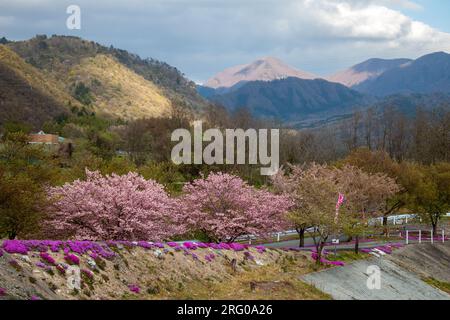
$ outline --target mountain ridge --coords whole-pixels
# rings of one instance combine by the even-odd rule
[[[331,82],[335,82],[340,83],[347,86],[351,88],[356,86],[369,80],[377,77],[389,70],[398,66],[404,65],[413,61],[414,60],[408,59],[388,59],[372,58],[360,63],[355,65],[349,68],[336,73],[330,76],[325,77],[325,79]]]
[[[236,66],[230,67],[220,72],[208,80],[203,86],[215,89],[232,87],[240,83],[252,81],[269,81],[292,77],[296,77],[302,79],[314,79],[318,77],[308,72],[299,70],[291,66],[290,66],[278,59],[273,57],[264,57],[250,63]]]
[[[356,106],[366,104],[373,100],[372,98],[337,83],[333,83],[322,79],[309,80],[299,79],[294,77],[290,77],[285,79],[275,80],[270,82],[262,81],[255,81],[247,83],[237,90],[221,95],[217,95],[210,97],[211,100],[226,107],[232,111],[240,107],[246,107],[255,115],[269,118],[278,119],[288,122],[303,120],[309,117],[315,117],[321,114],[325,114],[330,115],[334,113],[338,114],[345,110],[350,110]]]
[[[117,62],[141,76],[163,90],[165,96],[169,98],[173,103],[178,103],[182,102],[189,108],[193,110],[204,108],[208,103],[197,93],[195,83],[188,79],[176,68],[171,66],[164,62],[149,58],[143,59],[137,55],[121,49],[117,49],[112,46],[108,47],[104,46],[93,41],[86,40],[78,37],[53,35],[51,38],[44,35],[39,35],[28,40],[20,41],[10,41],[6,44],[27,62],[39,69],[52,73],[57,79],[65,78],[67,73],[75,66],[80,64],[83,59],[88,58],[93,58],[99,54],[109,55],[115,58]]]
[[[385,72],[377,78],[367,81],[353,88],[364,93],[369,93],[379,96],[388,96],[394,94],[428,93],[445,92],[450,92],[450,54],[443,52],[436,52],[422,56],[406,65],[395,67]]]
[[[1,107],[0,118],[0,124],[7,122],[26,122],[36,127],[40,126],[45,122],[54,118],[67,116],[70,112],[70,108],[82,108],[82,104],[67,93],[62,87],[60,83],[47,74],[27,63],[18,55],[5,45],[0,45],[0,103]]]

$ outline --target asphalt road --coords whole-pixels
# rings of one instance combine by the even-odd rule
[[[340,244],[336,246],[330,243],[325,246],[325,249],[332,250],[336,247],[337,250],[350,250],[354,248],[354,242],[347,242],[349,237],[344,236],[340,236]],[[293,240],[276,242],[264,244],[263,245],[267,247],[276,248],[299,248],[299,239]],[[361,241],[359,245],[360,249],[367,248],[372,248],[386,244],[383,242],[365,242]],[[306,250],[314,248],[314,242],[312,238],[305,238],[305,245],[304,249]]]

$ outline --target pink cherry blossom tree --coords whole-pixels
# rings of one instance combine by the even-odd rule
[[[266,190],[259,190],[250,186],[239,177],[222,173],[211,173],[208,177],[196,180],[189,184],[185,185],[182,200],[186,213],[185,222],[188,228],[203,232],[213,242],[233,242],[237,237],[248,234],[259,235],[265,235],[269,232],[277,231],[283,228],[286,223],[284,215],[292,203],[287,196],[273,194]]]
[[[107,176],[103,176],[99,173],[86,170],[87,177],[85,181],[78,180],[60,187],[50,188],[49,195],[52,202],[50,209],[50,215],[47,225],[48,229],[53,229],[54,236],[72,237],[79,240],[148,240],[157,241],[171,238],[173,236],[184,232],[178,201],[169,197],[163,186],[151,180],[147,180],[135,173],[131,173],[121,176],[114,174]]]

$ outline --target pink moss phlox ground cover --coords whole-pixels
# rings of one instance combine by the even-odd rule
[[[134,284],[129,284],[131,285],[128,285],[129,290],[134,293],[139,294],[140,292],[140,287],[138,285]]]
[[[56,263],[56,261],[49,253],[45,252],[40,252],[40,258],[44,261],[51,265],[55,265]]]
[[[241,244],[237,243],[232,243],[229,245],[232,250],[235,251],[241,251],[245,250],[245,246]]]
[[[320,258],[321,263],[326,265],[341,266],[345,266],[345,263],[341,261],[330,261],[323,257]],[[316,261],[318,260],[318,255],[316,251],[314,249],[311,254],[311,258]],[[325,251],[323,253],[324,257],[325,256],[329,253]]]
[[[259,253],[264,253],[266,251],[266,247],[265,247],[261,245],[254,246],[255,250],[256,248]]]
[[[8,291],[4,288],[1,288],[0,286],[0,297],[3,296],[5,296],[7,292]]]
[[[5,240],[2,245],[3,250],[11,254],[18,254],[27,255],[30,251],[47,252],[49,249],[53,252],[59,252],[61,249],[66,255],[72,252],[82,255],[90,252],[95,253],[105,258],[111,258],[115,256],[115,254],[106,244],[89,241],[64,241],[42,240]]]
[[[68,262],[67,263],[75,265],[79,265],[80,261],[80,259],[76,256],[74,254],[70,254],[70,253],[66,255],[65,255],[64,259]]]
[[[13,254],[21,254],[26,255],[28,252],[27,247],[21,242],[23,241],[15,240],[7,240],[5,241],[4,241],[2,246],[4,250],[8,253]]]
[[[192,253],[191,254],[191,255],[194,260],[198,260],[198,256],[196,254]]]
[[[183,246],[186,248],[190,250],[195,250],[197,249],[197,245],[195,243],[191,242],[185,242],[184,241]]]
[[[212,252],[211,254],[205,255],[205,260],[209,262],[212,262],[215,258],[215,256]]]
[[[204,249],[208,248],[208,245],[206,243],[200,242],[195,244],[198,246],[196,247]]]
[[[66,274],[66,270],[63,265],[59,264],[56,266],[56,268],[60,273],[60,274],[64,275]]]
[[[34,252],[38,252],[41,261],[38,266],[45,269],[47,265],[55,266],[60,273],[64,274],[66,270],[63,264],[58,264],[48,251],[55,252],[63,251],[65,260],[68,264],[75,265],[80,265],[80,257],[87,255],[95,260],[101,257],[109,259],[116,255],[116,249],[141,247],[146,250],[159,249],[163,249],[164,253],[168,253],[172,248],[175,251],[183,251],[185,257],[189,255],[195,260],[199,260],[199,256],[190,252],[199,248],[205,249],[222,250],[231,250],[237,252],[243,252],[247,260],[254,260],[253,255],[247,249],[254,248],[260,253],[267,251],[263,245],[255,246],[251,246],[246,244],[236,243],[214,243],[192,242],[185,242],[179,243],[175,242],[161,243],[156,243],[145,241],[108,241],[104,242],[86,241],[64,241],[42,240],[5,240],[0,249],[12,254],[16,253],[26,255]],[[213,261],[216,256],[212,253],[205,256],[205,260],[209,262]]]
[[[90,270],[85,269],[81,269],[81,273],[85,275],[89,278],[91,279],[95,276],[94,275]]]

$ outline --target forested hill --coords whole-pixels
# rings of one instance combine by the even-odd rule
[[[186,78],[178,69],[167,64],[153,59],[143,59],[136,55],[113,47],[107,47],[94,42],[68,36],[37,36],[27,41],[12,41],[2,40],[4,53],[8,48],[17,54],[13,61],[22,61],[12,64],[12,59],[2,58],[0,62],[4,68],[14,69],[19,73],[30,73],[23,70],[34,70],[34,79],[40,79],[35,87],[44,95],[60,102],[62,106],[55,107],[52,103],[46,103],[44,115],[35,99],[31,99],[18,101],[17,92],[12,88],[8,88],[8,95],[14,95],[9,100],[15,103],[15,107],[22,116],[17,117],[3,108],[1,118],[15,118],[19,121],[27,121],[32,115],[29,111],[34,109],[38,119],[51,117],[63,108],[69,110],[73,105],[97,113],[124,119],[133,119],[165,115],[171,112],[173,104],[178,106],[195,113],[206,106],[205,100],[198,94],[194,83]],[[62,92],[57,93],[49,88],[56,87],[38,84],[57,83],[56,88]],[[78,102],[68,104],[70,97],[75,98]],[[24,92],[20,95],[30,96],[34,92]],[[6,73],[2,72],[2,82],[6,81]],[[68,96],[62,102],[60,97],[64,95]],[[42,124],[41,120],[34,124]],[[7,96],[3,93],[2,100]],[[10,77],[11,72],[6,72]]]

